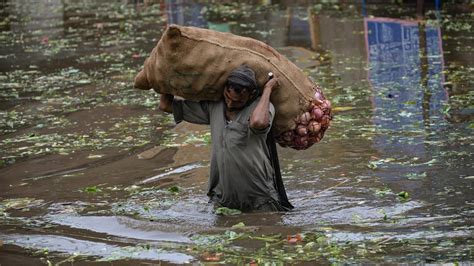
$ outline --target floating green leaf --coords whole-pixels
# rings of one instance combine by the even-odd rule
[[[232,227],[234,228],[238,228],[245,227],[245,223],[241,222],[238,223],[233,225]]]
[[[409,196],[409,193],[405,191],[402,191],[397,194],[399,198],[403,199],[404,200],[408,200]]]
[[[241,211],[237,209],[233,209],[225,207],[220,207],[216,209],[215,210],[215,214],[218,215],[223,215],[227,216],[238,215],[242,213]]]
[[[82,190],[83,192],[92,193],[92,194],[95,193],[102,192],[102,190],[96,186],[91,186],[87,187]]]
[[[172,193],[179,193],[180,189],[178,186],[172,186],[168,188],[168,191]]]

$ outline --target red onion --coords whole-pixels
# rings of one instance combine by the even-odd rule
[[[321,120],[321,125],[323,128],[327,128],[329,125],[330,121],[330,117],[328,115],[324,115]]]
[[[302,148],[303,149],[308,148],[308,136],[302,136],[295,139],[295,144],[296,144],[298,148]]]
[[[323,101],[323,97],[321,93],[319,92],[321,91],[316,91],[314,94],[313,99],[319,101]]]
[[[306,127],[304,126],[306,125],[298,125],[298,126],[296,130],[298,135],[301,136],[306,136],[308,133],[308,131]]]
[[[294,134],[292,131],[288,131],[282,134],[282,139],[286,142],[291,142],[293,140]]]
[[[314,98],[313,103],[318,106],[323,104],[323,101],[316,99],[315,100]]]
[[[299,118],[299,120],[300,124],[305,125],[307,125],[308,124],[310,119],[311,119],[311,116],[309,112],[306,112],[302,114]]]
[[[320,141],[320,139],[316,136],[311,136],[308,140],[310,145],[311,145]]]
[[[313,109],[311,113],[312,113],[312,118],[315,120],[320,121],[321,118],[324,114],[322,110],[316,107],[314,108]]]
[[[289,130],[284,132],[277,137],[278,143],[283,147],[290,147],[294,149],[300,150],[309,148],[314,144],[321,141],[326,130],[329,126],[332,118],[331,111],[332,106],[330,101],[326,99],[319,86],[315,85],[313,89],[313,99],[300,107],[305,109],[306,111],[297,116],[291,124]]]
[[[320,131],[321,127],[321,123],[320,125],[319,123],[315,121],[311,121],[308,126],[308,130],[311,134],[315,134]]]
[[[329,100],[325,100],[325,102],[327,106],[328,109],[330,110],[332,108],[331,103]]]
[[[327,101],[323,101],[321,105],[320,106],[321,110],[324,112],[328,110],[328,106],[326,102]]]

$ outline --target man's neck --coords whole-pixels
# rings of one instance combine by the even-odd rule
[[[225,113],[226,120],[231,121],[233,121],[236,116],[240,110],[230,110],[226,108]]]

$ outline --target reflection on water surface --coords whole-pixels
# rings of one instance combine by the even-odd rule
[[[442,1],[425,1],[424,11],[412,0],[402,4],[376,4],[371,1],[312,1],[299,4],[282,1],[208,4],[200,1],[31,1],[3,1],[0,13],[0,131],[0,226],[2,230],[1,262],[35,261],[128,260],[185,263],[191,261],[223,261],[230,263],[309,261],[315,263],[344,262],[472,262],[473,175],[472,171],[473,89],[473,5],[467,2],[454,4]],[[132,81],[167,23],[196,26],[252,37],[266,42],[288,57],[323,88],[335,108],[335,119],[322,142],[305,151],[279,149],[282,169],[289,196],[296,209],[285,214],[242,214],[234,216],[215,216],[205,197],[210,149],[209,130],[205,127],[186,124],[174,125],[170,117],[156,110],[158,98],[154,93],[132,89]],[[294,237],[298,232],[304,236],[303,242]]]

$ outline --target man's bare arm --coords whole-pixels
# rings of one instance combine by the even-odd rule
[[[270,96],[273,90],[278,87],[278,78],[274,77],[267,82],[264,87],[262,95],[250,118],[250,127],[254,129],[263,129],[267,128],[270,124],[270,116],[269,112]]]

